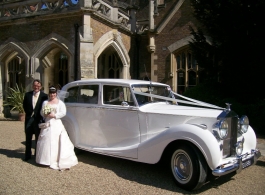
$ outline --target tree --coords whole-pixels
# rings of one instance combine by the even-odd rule
[[[261,85],[265,84],[265,59],[262,48],[265,44],[264,12],[265,8],[265,0],[260,0],[191,0],[191,4],[194,9],[194,15],[202,27],[195,30],[191,28],[191,34],[195,37],[190,44],[192,50],[200,66],[203,67],[210,77],[219,81],[223,91],[227,96],[234,97],[243,102],[247,102],[254,97],[260,99],[264,98],[262,91],[264,87]],[[206,43],[206,35],[212,38],[212,44]]]

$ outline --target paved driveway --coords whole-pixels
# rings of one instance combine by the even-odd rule
[[[205,185],[199,190],[190,193],[182,190],[176,186],[171,178],[171,174],[165,170],[167,168],[160,165],[151,165],[98,155],[93,153],[85,152],[77,156],[79,160],[79,164],[68,171],[61,172],[44,167],[38,166],[33,159],[28,162],[21,161],[24,156],[24,136],[23,123],[16,121],[0,121],[0,195],[28,194],[32,195],[37,194],[41,194],[76,195],[74,194],[83,195],[124,194],[164,195],[171,194],[223,194],[265,194],[265,156],[261,157],[255,166],[250,167],[244,170],[238,175],[225,176],[210,182]],[[260,146],[265,146],[264,139],[259,139]]]

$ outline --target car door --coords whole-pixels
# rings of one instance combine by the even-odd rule
[[[100,102],[97,104],[80,103],[80,107],[76,111],[76,115],[80,117],[78,119],[79,129],[79,141],[80,147],[103,153],[133,158],[137,158],[137,146],[140,142],[140,138],[138,116],[137,112],[138,110],[131,96],[131,92],[129,87],[109,85],[102,85],[102,89],[99,100]],[[123,102],[125,105],[121,106]]]

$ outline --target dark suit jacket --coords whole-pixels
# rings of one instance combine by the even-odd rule
[[[33,91],[30,91],[25,94],[23,102],[23,107],[26,114],[25,121],[25,127],[26,125],[30,119],[33,112],[34,111],[34,114],[32,117],[33,117],[35,122],[39,123],[41,121],[42,117],[40,114],[41,109],[42,107],[42,103],[46,100],[48,99],[48,95],[41,91],[40,92],[38,99],[36,103],[35,108],[33,111],[33,107],[32,102]]]

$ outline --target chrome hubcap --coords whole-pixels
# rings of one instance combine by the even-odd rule
[[[173,155],[171,163],[172,167],[172,170],[174,173],[175,178],[181,183],[187,183],[190,179],[193,172],[193,169],[190,157],[183,151],[176,151]]]

